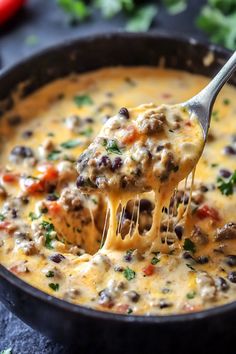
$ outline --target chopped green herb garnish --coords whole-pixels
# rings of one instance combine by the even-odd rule
[[[143,32],[147,31],[150,27],[157,13],[157,7],[154,5],[149,4],[151,5],[145,5],[136,9],[132,14],[132,15],[126,26],[126,30],[130,32]]]
[[[82,0],[57,0],[58,5],[60,6],[63,11],[69,15],[71,19],[80,20],[84,20],[89,16],[90,12],[88,7],[84,1]]]
[[[39,41],[39,38],[35,35],[30,35],[26,37],[25,42],[26,45],[31,46],[37,45]]]
[[[212,163],[211,166],[213,168],[218,167],[220,165],[217,163]]]
[[[129,309],[128,307],[127,314],[129,314],[133,313],[133,311],[130,307]]]
[[[48,154],[47,158],[49,161],[53,161],[58,160],[59,157],[61,152],[60,150],[54,150]]]
[[[225,178],[219,177],[217,179],[217,187],[221,192],[224,195],[229,196],[227,195],[232,195],[234,191],[234,187],[236,186],[236,169],[233,174],[228,178],[224,179]]]
[[[79,134],[83,136],[90,137],[93,133],[93,129],[90,127],[88,127],[88,128],[80,132]]]
[[[125,278],[129,281],[135,278],[136,274],[135,271],[134,271],[128,267],[123,271],[123,273]]]
[[[226,99],[223,99],[223,104],[225,105],[229,105],[230,104],[230,100],[228,98],[224,98]]]
[[[0,354],[12,354],[12,350],[13,349],[10,348],[0,351]]]
[[[106,151],[109,153],[118,154],[118,155],[122,155],[122,152],[118,146],[116,141],[114,140],[108,140],[104,139],[104,143],[102,144],[106,144],[104,146],[106,147]]]
[[[196,251],[196,246],[193,241],[188,238],[187,237],[184,241],[184,245],[183,246],[184,250],[191,251],[189,252],[195,253]]]
[[[91,198],[92,202],[96,205],[98,204],[98,202],[95,198]]]
[[[156,258],[158,257],[153,257],[151,261],[151,264],[154,265],[156,265],[159,261],[160,263],[160,259]]]
[[[49,132],[47,135],[47,136],[52,137],[56,136],[55,135],[53,132]]]
[[[0,214],[0,221],[4,221],[5,220],[5,216],[2,214]]]
[[[59,289],[59,284],[57,283],[50,283],[48,284],[51,289],[55,291],[58,291]]]
[[[54,249],[53,248],[52,244],[51,244],[54,238],[53,236],[52,238],[52,232],[56,231],[55,230],[55,229],[53,224],[46,221],[43,221],[41,224],[42,228],[46,231],[45,236],[45,244],[46,248],[50,249]]]
[[[82,144],[81,143],[79,140],[69,140],[60,144],[61,147],[67,149],[71,149],[76,147]]]
[[[186,264],[187,267],[191,269],[191,270],[195,272],[196,271],[194,267],[192,265],[188,264]]]
[[[36,213],[32,212],[29,213],[29,219],[30,217],[31,221],[38,220],[41,216],[41,214],[37,215]]]
[[[54,277],[55,273],[53,271],[49,271],[46,273],[46,277],[49,278]]]
[[[187,0],[163,0],[164,5],[165,5],[167,10],[169,14],[174,15],[178,14],[186,10],[187,6]]]
[[[211,40],[216,43],[221,44],[230,49],[235,50],[236,46],[236,33],[235,29],[236,17],[236,4],[235,0],[208,0],[207,4],[203,7],[199,16],[197,19],[197,23],[198,27],[204,31],[209,35]]]
[[[219,121],[219,112],[217,111],[213,111],[212,114],[212,119],[215,121]]]
[[[196,296],[196,292],[194,291],[192,291],[188,293],[187,292],[186,296],[188,299],[192,299]]]
[[[78,95],[74,97],[74,101],[75,103],[78,107],[87,106],[93,105],[94,103],[92,99],[89,95],[85,95],[86,94],[82,95]]]

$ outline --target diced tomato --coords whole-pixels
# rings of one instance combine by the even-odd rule
[[[119,304],[121,305],[117,305],[116,308],[117,313],[121,313],[122,314],[127,313],[128,309],[129,309],[129,305],[127,304]]]
[[[58,214],[60,213],[62,209],[61,205],[57,202],[49,202],[51,203],[47,203],[47,205],[49,212],[50,213],[54,215]]]
[[[0,24],[1,24],[5,22],[10,18],[22,7],[25,2],[25,0],[0,0]]]
[[[7,228],[10,224],[8,221],[1,221],[0,224],[0,230],[6,230]]]
[[[205,204],[205,205],[202,206],[198,208],[196,215],[201,219],[209,218],[208,217],[216,221],[219,221],[220,219],[220,217],[218,211],[212,207],[209,206]]]
[[[197,305],[186,303],[185,303],[182,308],[183,311],[186,312],[192,312],[201,311],[203,307],[201,307],[203,306],[199,304]]]
[[[134,142],[138,138],[139,134],[135,126],[133,125],[129,125],[126,129],[125,133],[122,139],[122,143],[126,144],[130,144]]]
[[[9,268],[10,271],[15,274],[27,273],[28,271],[28,269],[24,262],[21,263],[17,265],[15,265]]]
[[[41,180],[45,181],[46,182],[51,182],[55,181],[58,177],[58,172],[56,168],[54,166],[50,165],[49,165],[45,171],[43,175]]]
[[[144,268],[143,267],[143,271],[146,276],[150,276],[154,274],[155,268],[155,266],[151,264],[150,264]]]
[[[44,183],[40,180],[32,180],[32,183],[30,183],[26,186],[26,190],[29,194],[33,194],[43,192],[44,190]]]
[[[18,175],[11,173],[7,173],[3,174],[2,178],[3,182],[8,183],[13,183],[17,181],[18,179]]]

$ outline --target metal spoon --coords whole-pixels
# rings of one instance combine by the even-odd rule
[[[205,142],[207,137],[207,136],[211,119],[211,114],[213,105],[219,92],[223,86],[229,79],[232,75],[236,69],[236,50],[234,53],[225,64],[214,78],[210,82],[205,88],[192,98],[186,102],[181,105],[185,107],[198,118],[200,122],[203,129]]]

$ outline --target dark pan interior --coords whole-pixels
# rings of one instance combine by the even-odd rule
[[[0,266],[0,299],[9,309],[34,328],[51,337],[71,345],[71,352],[92,351],[110,353],[143,353],[150,352],[169,353],[200,352],[205,353],[206,348],[222,353],[225,348],[225,340],[229,344],[234,342],[234,333],[236,326],[236,303],[231,304],[199,313],[161,317],[125,316],[99,312],[73,305],[51,297],[25,283]],[[11,93],[21,81],[26,83],[22,93],[22,97],[27,95],[54,79],[67,75],[73,72],[83,72],[106,66],[127,65],[156,65],[164,62],[167,67],[179,69],[209,76],[214,75],[229,56],[230,52],[218,47],[205,45],[188,38],[177,38],[173,35],[163,34],[110,34],[71,41],[44,51],[0,73],[0,116],[12,106]],[[209,49],[213,51],[215,59],[207,68],[203,63],[203,58],[209,53]],[[236,76],[231,82],[236,83]]]

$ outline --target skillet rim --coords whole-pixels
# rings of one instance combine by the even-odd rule
[[[38,289],[19,278],[2,265],[0,263],[0,277],[4,278],[10,284],[31,296],[61,310],[73,313],[75,315],[82,315],[89,318],[124,323],[134,323],[138,325],[149,324],[153,325],[162,324],[169,324],[186,323],[194,321],[200,321],[208,318],[213,318],[236,310],[236,300],[230,303],[200,311],[189,313],[166,315],[134,315],[120,314],[92,309],[84,306],[74,304],[50,295]],[[200,46],[209,51],[213,52],[217,55],[221,54],[226,58],[233,52],[220,46],[212,44],[205,40],[196,39],[196,37],[179,34],[173,36],[173,32],[160,30],[162,31],[152,31],[148,33],[128,33],[124,31],[112,31],[108,33],[103,33],[88,35],[83,35],[82,37],[69,39],[61,41],[35,52],[23,58],[23,59],[0,70],[0,81],[16,70],[20,70],[21,66],[28,65],[26,64],[44,57],[52,52],[72,47],[81,43],[87,43],[99,40],[107,40],[115,38],[126,39],[138,38],[141,40],[147,38],[159,38],[165,40],[170,40],[179,43],[188,44],[192,46]]]

